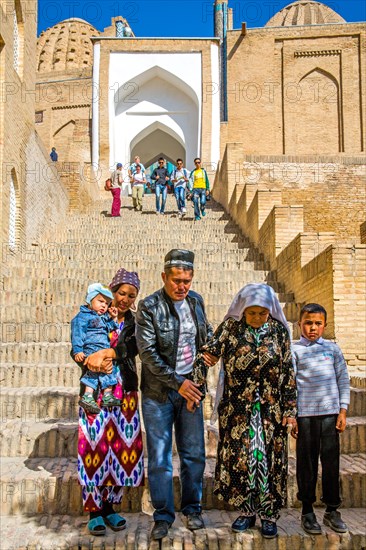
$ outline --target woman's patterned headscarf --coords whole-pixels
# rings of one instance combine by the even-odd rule
[[[123,284],[128,284],[134,286],[139,292],[140,286],[140,280],[138,276],[137,272],[130,272],[123,268],[120,268],[116,273],[111,282],[109,286],[111,290],[118,288]]]

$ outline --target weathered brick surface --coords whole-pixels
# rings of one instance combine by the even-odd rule
[[[365,41],[365,28],[360,22],[355,24],[316,25],[316,37],[312,25],[300,26],[269,27],[247,30],[244,36],[239,30],[228,31],[228,101],[229,121],[227,131],[228,141],[236,140],[245,144],[247,154],[319,154],[336,154],[341,152],[356,154],[366,150],[362,132],[361,115],[364,105],[360,92],[362,77],[359,63],[364,55]],[[337,107],[340,96],[349,98],[343,112]]]
[[[51,164],[47,151],[35,132],[34,125],[35,97],[35,69],[37,4],[35,0],[22,0],[17,3],[20,66],[17,72],[14,68],[13,42],[14,30],[14,0],[2,1],[0,9],[1,37],[5,45],[1,52],[0,79],[3,84],[0,105],[0,155],[1,177],[1,232],[2,262],[6,262],[8,254],[9,231],[10,191],[12,180],[15,188],[16,206],[16,246],[37,239],[45,227],[53,228],[58,224],[64,215],[68,205],[67,194]]]
[[[50,513],[82,513],[81,489],[77,481],[77,462],[75,457],[59,458],[51,457],[35,458],[1,457],[2,470],[0,483],[1,499],[1,513],[7,515],[17,514]],[[340,474],[343,504],[346,508],[364,507],[366,503],[366,487],[365,464],[366,456],[361,453],[352,455],[342,455],[341,460]],[[204,509],[230,509],[229,505],[219,500],[213,493],[213,480],[215,464],[215,460],[207,458],[204,476],[202,503]],[[150,502],[148,493],[143,494],[148,488],[148,478],[145,488],[126,490],[122,504],[122,511],[139,511]],[[301,506],[296,497],[297,491],[294,459],[290,456],[287,495],[288,506],[293,507]],[[174,503],[176,510],[180,509],[180,484],[178,472],[178,460],[174,459],[173,485],[174,489]],[[321,505],[320,473],[317,489],[317,506]],[[38,443],[47,444],[45,440]]]
[[[125,531],[114,533],[108,528],[106,537],[96,538],[87,534],[87,516],[49,515],[22,517],[3,516],[1,526],[2,550],[18,550],[22,548],[44,550],[55,548],[87,550],[99,548],[106,550],[122,549],[127,550],[159,550],[159,548],[169,550],[260,550],[264,549],[299,550],[318,548],[325,550],[343,549],[362,550],[366,543],[362,509],[343,509],[342,516],[349,526],[350,532],[341,536],[322,525],[322,535],[316,539],[304,533],[300,526],[299,511],[284,510],[278,523],[279,535],[276,541],[264,541],[259,532],[259,521],[254,528],[243,534],[236,534],[231,531],[231,525],[238,513],[216,510],[204,511],[203,516],[206,529],[194,532],[187,531],[184,515],[178,513],[175,521],[169,532],[168,537],[162,541],[161,547],[157,541],[150,540],[150,533],[153,523],[149,513],[124,513],[128,525]],[[318,518],[321,522],[322,512],[318,511]]]
[[[294,293],[295,309],[292,303],[285,308],[286,317],[295,324],[301,307],[306,302],[319,302],[326,308],[328,313],[328,325],[325,336],[337,340],[350,364],[364,364],[366,355],[365,341],[366,327],[366,300],[365,296],[366,250],[365,245],[360,243],[359,232],[366,204],[364,166],[361,157],[328,157],[309,157],[307,163],[305,157],[249,157],[244,155],[244,147],[235,142],[227,145],[220,171],[223,179],[217,178],[213,193],[215,197],[224,207],[269,262],[271,270],[275,270],[279,281],[285,285],[285,291]],[[345,310],[357,315],[358,323],[352,324]],[[350,185],[354,191],[350,194]]]

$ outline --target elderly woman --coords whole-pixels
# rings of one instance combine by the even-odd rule
[[[88,414],[81,407],[79,413],[78,464],[78,475],[82,490],[84,509],[91,515],[87,526],[92,535],[105,535],[107,524],[114,532],[126,528],[126,520],[114,511],[113,505],[121,503],[124,486],[135,487],[143,485],[144,477],[143,453],[137,393],[138,385],[135,361],[137,351],[134,333],[135,329],[134,317],[132,313],[140,286],[140,282],[137,273],[120,268],[109,285],[114,295],[113,305],[117,308],[119,329],[111,335],[111,348],[98,351],[86,358],[85,364],[90,371],[110,373],[112,369],[112,360],[115,360],[119,368],[119,382],[115,388],[114,395],[122,401],[122,407],[101,407],[101,394],[97,399],[102,411],[98,414]]]
[[[197,356],[194,372],[194,381],[201,384],[206,380],[206,365],[210,367],[218,356],[222,358],[223,370],[220,374],[222,398],[218,406],[219,422],[219,439],[215,477],[214,493],[242,512],[232,525],[233,532],[242,532],[255,525],[257,512],[261,520],[261,533],[266,538],[274,538],[277,534],[276,521],[286,499],[287,465],[287,425],[296,423],[296,390],[290,345],[290,338],[285,317],[273,289],[266,284],[249,284],[239,291],[229,309],[224,321],[217,329],[213,337]]]

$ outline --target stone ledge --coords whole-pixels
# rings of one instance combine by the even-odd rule
[[[3,516],[0,530],[3,550],[35,549],[40,550],[62,549],[67,550],[93,550],[97,548],[107,550],[156,550],[160,548],[166,550],[230,550],[234,549],[257,550],[265,549],[298,550],[315,548],[325,550],[346,549],[363,550],[366,544],[366,533],[364,525],[364,509],[342,509],[342,516],[349,526],[349,533],[340,535],[322,525],[322,535],[315,537],[305,534],[300,526],[300,511],[289,509],[283,510],[278,523],[279,536],[274,541],[267,541],[260,535],[258,519],[256,527],[243,534],[236,534],[231,531],[231,524],[239,513],[214,510],[203,513],[206,528],[192,533],[186,528],[184,516],[179,514],[165,539],[161,543],[150,541],[150,533],[153,522],[151,516],[143,513],[125,514],[127,521],[127,527],[125,531],[114,533],[108,528],[106,537],[93,537],[87,533],[87,516],[44,515],[38,516]],[[317,510],[318,519],[321,524],[323,511]]]

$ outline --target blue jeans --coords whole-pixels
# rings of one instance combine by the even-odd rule
[[[156,197],[156,211],[159,212],[164,212],[167,197],[167,193],[168,189],[167,190],[167,185],[157,184],[156,185],[155,191]],[[161,209],[160,206],[160,194],[162,198],[161,205]]]
[[[205,462],[203,411],[202,405],[192,413],[187,410],[186,401],[176,390],[170,390],[167,401],[162,403],[142,395],[142,409],[146,433],[148,456],[148,478],[152,503],[155,509],[154,514],[154,521],[163,520],[171,523],[175,520],[173,489],[172,439],[173,425],[175,429],[176,444],[180,460],[181,498],[181,510],[184,515],[201,512],[201,505],[203,478]]]
[[[93,388],[95,391],[98,387],[104,389],[108,387],[116,385],[118,381],[117,376],[119,370],[117,366],[113,364],[113,369],[111,374],[100,373],[87,370],[80,380],[85,386]]]
[[[174,193],[177,203],[178,211],[182,213],[182,209],[185,208],[185,188],[181,186],[179,186],[174,189]]]
[[[206,189],[193,189],[193,194],[194,212],[195,218],[200,218],[202,213],[205,211],[206,199]],[[200,204],[199,206],[199,202],[200,200]]]

